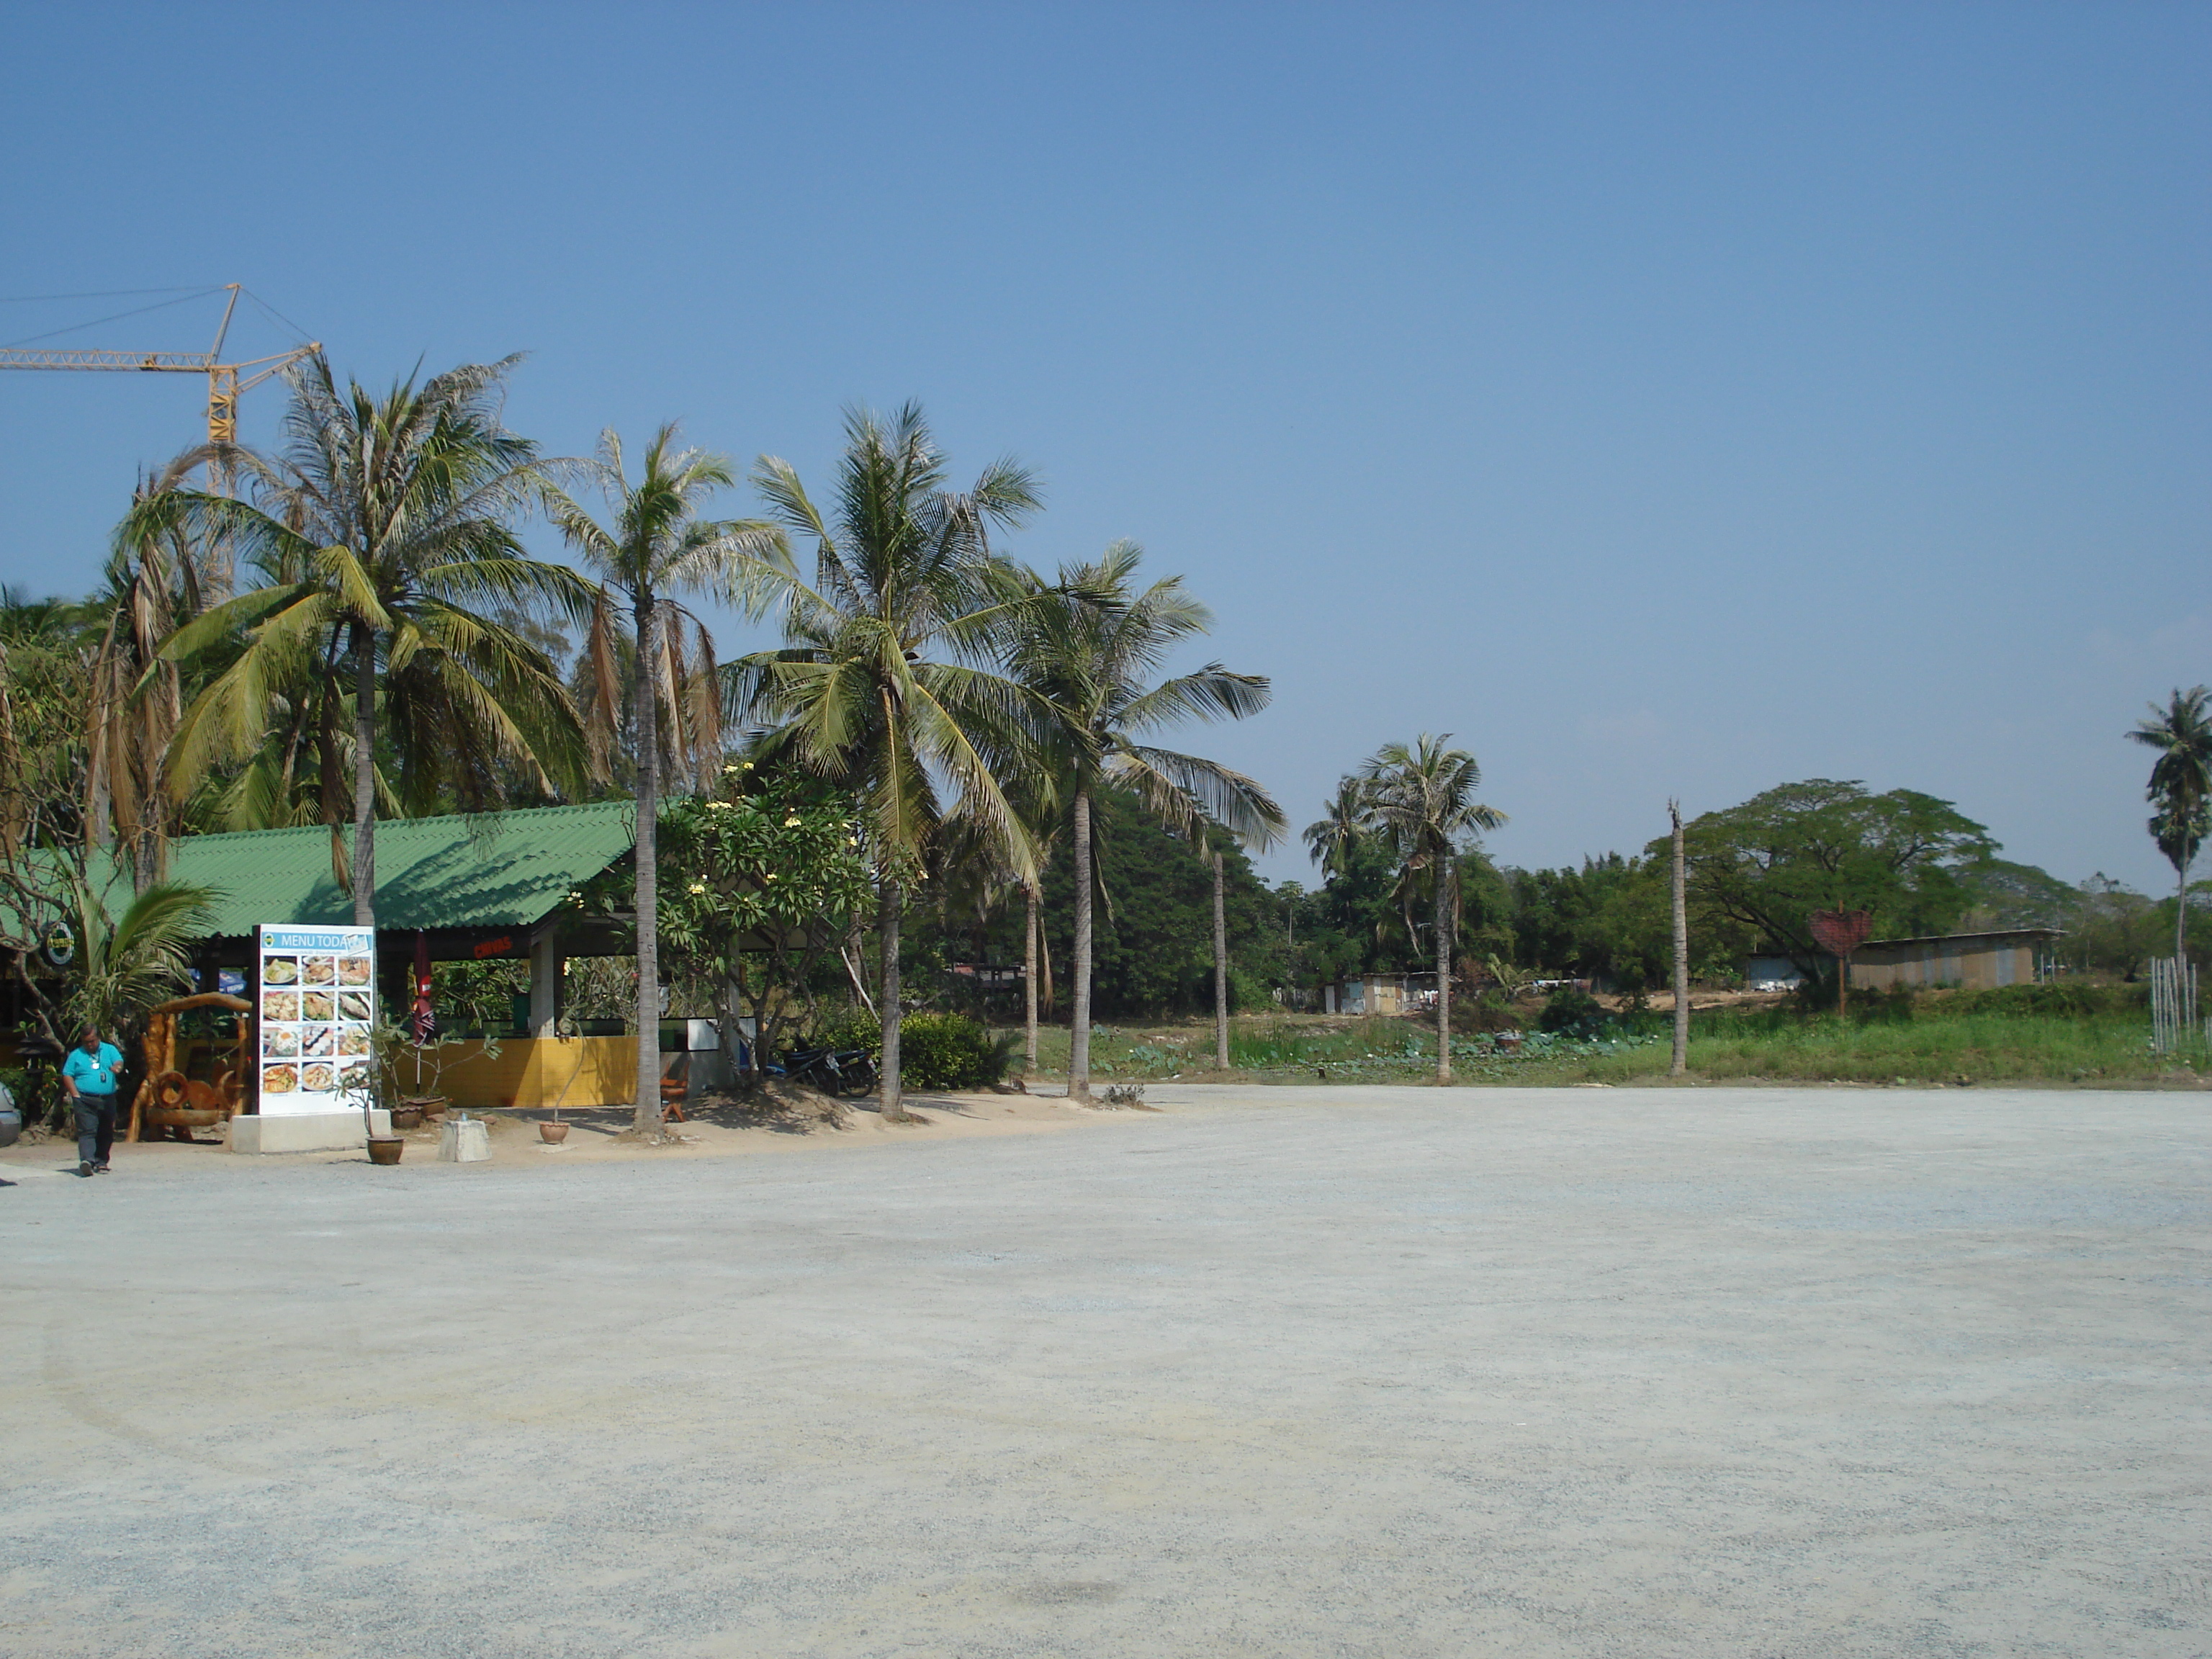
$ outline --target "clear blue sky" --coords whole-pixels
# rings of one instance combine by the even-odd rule
[[[0,295],[242,282],[325,342],[337,368],[370,380],[526,349],[510,422],[560,453],[667,419],[742,460],[770,450],[822,475],[846,404],[923,399],[961,471],[1012,451],[1045,473],[1052,505],[1015,550],[1048,565],[1133,536],[1215,606],[1220,658],[1275,679],[1269,714],[1189,741],[1258,774],[1303,824],[1337,777],[1384,739],[1445,729],[1480,757],[1501,860],[1534,866],[1638,845],[1662,830],[1670,793],[1695,812],[1808,775],[1917,787],[1957,800],[2019,856],[2074,880],[2100,868],[2154,889],[2169,878],[2142,830],[2144,757],[2119,738],[2150,697],[2212,678],[2208,518],[2207,180],[2212,179],[2212,11],[2197,5],[1712,6],[25,6],[7,11]],[[47,591],[87,586],[137,469],[197,438],[202,396],[190,379],[0,374],[0,579]],[[204,302],[65,337],[79,344],[195,347],[215,318]],[[0,306],[2,341],[144,301]],[[268,386],[248,399],[247,438],[268,434],[280,398]],[[236,343],[272,349],[284,337],[258,321]]]

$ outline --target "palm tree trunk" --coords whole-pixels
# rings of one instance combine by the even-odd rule
[[[900,890],[895,879],[885,876],[879,885],[879,924],[882,989],[879,1010],[881,1036],[879,1074],[879,1110],[885,1122],[904,1121],[900,1071],[901,1001],[900,937],[902,908]]]
[[[1436,875],[1436,896],[1433,918],[1437,967],[1437,1032],[1438,1048],[1436,1080],[1439,1085],[1451,1082],[1449,1014],[1452,992],[1451,976],[1453,942],[1451,935],[1452,884],[1455,873],[1448,854],[1439,858]]]
[[[653,672],[653,601],[649,592],[636,599],[636,674],[633,696],[633,727],[636,766],[636,836],[635,862],[635,898],[637,976],[637,1069],[633,1128],[640,1136],[659,1133],[662,1115],[659,1096],[661,1066],[658,1044],[660,1015],[657,953],[657,912],[658,709]]]
[[[1087,790],[1079,790],[1074,797],[1073,824],[1074,923],[1071,1043],[1067,1098],[1087,1103],[1090,1097],[1090,1037],[1091,986],[1092,915],[1091,820],[1091,800]]]
[[[1686,865],[1684,830],[1678,805],[1670,800],[1669,808],[1672,827],[1671,908],[1672,911],[1672,969],[1674,996],[1673,1045],[1669,1075],[1686,1075],[1689,1018],[1687,998],[1688,960],[1686,899]]]
[[[354,845],[350,872],[356,927],[375,927],[374,812],[374,720],[375,683],[373,635],[366,623],[353,623],[355,686]]]
[[[1033,1073],[1037,1069],[1039,1042],[1038,951],[1040,921],[1038,891],[1034,884],[1024,884],[1026,918],[1024,970],[1025,1030],[1025,1072]]]
[[[1230,1066],[1229,1017],[1226,963],[1224,889],[1223,854],[1217,848],[1211,851],[1212,882],[1212,932],[1217,1070],[1226,1071]]]
[[[2174,955],[2178,972],[2185,960],[2185,932],[2189,860],[2184,860],[2178,864],[2177,912]]]

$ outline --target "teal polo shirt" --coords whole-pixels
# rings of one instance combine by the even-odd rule
[[[73,1080],[79,1092],[89,1096],[111,1096],[118,1091],[124,1057],[111,1043],[100,1042],[94,1054],[87,1054],[81,1047],[72,1047],[62,1068],[64,1076]]]

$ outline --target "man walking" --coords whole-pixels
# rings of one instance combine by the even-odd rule
[[[96,1030],[87,1027],[63,1064],[62,1077],[74,1105],[80,1157],[79,1173],[81,1178],[107,1171],[116,1126],[118,1094],[124,1058],[117,1048],[102,1041]]]

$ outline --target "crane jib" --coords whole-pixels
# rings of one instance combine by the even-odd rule
[[[16,348],[0,349],[0,368],[137,371],[209,372],[218,366],[214,357],[204,354],[140,353],[81,349],[43,349]]]

